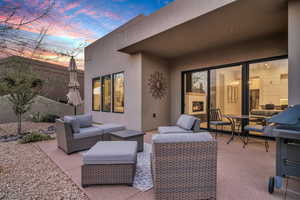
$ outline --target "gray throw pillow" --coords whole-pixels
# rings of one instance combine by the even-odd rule
[[[177,126],[181,127],[182,128],[187,130],[191,130],[193,126],[196,119],[195,117],[188,115],[181,115],[177,122]]]
[[[85,115],[81,115],[75,116],[78,121],[79,121],[80,127],[81,128],[87,128],[92,126],[92,116],[91,114],[87,114]]]
[[[78,120],[77,120],[75,116],[64,116],[64,121],[71,124],[72,132],[75,133],[80,133],[80,124]]]

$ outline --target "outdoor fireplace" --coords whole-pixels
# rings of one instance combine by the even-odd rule
[[[204,110],[204,102],[202,101],[193,101],[192,104],[192,111],[195,112],[203,112]]]

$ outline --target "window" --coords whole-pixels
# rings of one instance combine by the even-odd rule
[[[107,75],[102,77],[102,111],[105,112],[111,112],[111,75]]]
[[[118,73],[113,74],[113,112],[119,113],[123,113],[124,111],[124,73],[122,72]]]
[[[101,101],[100,97],[101,89],[100,78],[94,78],[92,81],[92,110],[95,111],[100,111]]]
[[[273,115],[285,109],[288,105],[288,59],[283,59],[281,60],[277,60],[265,62],[250,64],[249,69],[249,106],[250,114],[259,116],[264,117],[268,117]]]

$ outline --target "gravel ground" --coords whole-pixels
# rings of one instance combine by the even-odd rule
[[[45,130],[46,129],[50,126],[54,124],[52,123],[41,123],[27,122],[23,122],[22,125],[22,131],[25,132],[34,131],[38,131],[41,129]],[[9,135],[16,135],[17,127],[17,123],[6,123],[4,124],[0,124],[0,136]]]
[[[80,200],[88,200],[88,198],[67,175],[66,175],[34,144],[21,144],[14,142],[0,143],[0,200],[60,200],[64,199],[69,200],[73,199]],[[52,124],[26,122],[24,125],[25,130],[34,130],[45,129]],[[0,128],[4,129],[7,134],[15,133],[16,123],[11,123],[9,124],[0,124]]]
[[[58,200],[65,199],[88,200],[88,198],[56,165],[42,152],[33,144],[19,144],[15,142],[9,142],[7,143],[0,143],[0,199],[3,200],[43,200],[41,199]]]

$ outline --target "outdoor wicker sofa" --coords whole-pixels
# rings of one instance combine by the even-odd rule
[[[217,169],[217,141],[208,133],[201,132],[203,133],[197,133],[189,134],[185,133],[181,134],[158,134],[153,136],[153,152],[151,156],[152,173],[153,177],[155,197],[158,200],[174,200],[181,199],[179,200],[204,199],[216,199]]]
[[[56,119],[56,132],[57,144],[58,148],[62,149],[65,153],[69,154],[80,151],[89,149],[99,141],[109,140],[109,132],[124,130],[125,126],[117,124],[113,124],[93,125],[92,122],[92,115],[79,115],[75,116],[66,116],[62,119]]]
[[[187,133],[200,132],[200,119],[190,115],[182,114],[177,121],[176,126],[162,126],[158,127],[158,131],[160,134],[164,134],[183,133]]]

